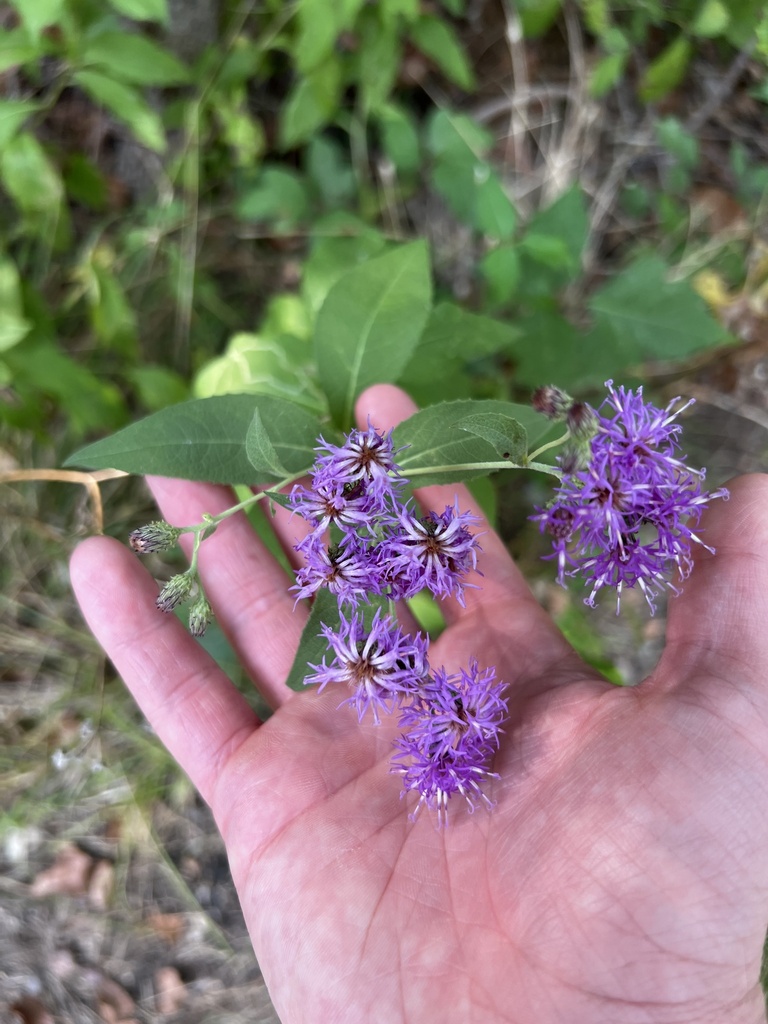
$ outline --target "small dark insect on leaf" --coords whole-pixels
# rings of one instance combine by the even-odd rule
[[[510,457],[510,453],[509,452],[505,452],[502,454],[502,458],[507,459],[511,458]]]

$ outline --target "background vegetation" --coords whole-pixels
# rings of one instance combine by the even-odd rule
[[[607,0],[294,0],[15,0],[0,5],[0,577],[0,892],[1,998],[24,1022],[150,1020],[272,1019],[208,814],[151,736],[86,633],[69,596],[65,559],[73,543],[100,524],[94,487],[53,473],[74,449],[144,415],[189,398],[244,391],[293,398],[315,413],[325,409],[312,343],[318,317],[337,281],[418,238],[428,241],[433,299],[422,333],[397,377],[421,405],[464,396],[526,401],[531,388],[551,381],[595,400],[606,377],[656,388],[660,397],[693,393],[706,413],[689,424],[693,461],[710,464],[715,482],[735,470],[765,466],[768,258],[762,213],[768,177],[768,17],[760,0],[628,0],[619,6]],[[545,484],[515,476],[514,486],[483,484],[481,498],[563,628],[589,659],[618,682],[633,683],[653,664],[664,621],[587,614],[537,567],[543,546],[525,517]],[[153,516],[141,486],[129,478],[101,481],[105,531],[121,537]],[[239,681],[239,671],[216,629],[204,641]],[[174,570],[158,558],[150,564],[160,579]]]

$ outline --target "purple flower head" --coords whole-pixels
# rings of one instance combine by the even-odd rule
[[[676,398],[662,411],[644,400],[641,387],[636,393],[607,381],[608,396],[598,412],[598,433],[592,438],[587,468],[565,473],[552,502],[533,517],[552,538],[554,554],[558,561],[558,582],[564,585],[564,576],[580,576],[591,589],[585,603],[593,606],[597,593],[606,586],[617,590],[617,614],[623,589],[637,587],[643,592],[652,614],[655,610],[655,597],[665,589],[678,590],[668,577],[673,574],[683,581],[692,570],[691,544],[704,542],[694,531],[708,500],[729,495],[724,488],[708,493],[703,490],[704,471],[689,468],[679,455],[678,438],[682,428],[674,421],[690,402],[675,410]]]
[[[440,824],[446,822],[448,801],[455,792],[465,797],[471,812],[479,799],[489,807],[493,805],[480,787],[485,778],[499,778],[488,767],[498,746],[501,727],[508,708],[502,694],[506,685],[497,681],[494,668],[481,671],[473,658],[468,669],[449,676],[442,667],[402,709],[400,723],[409,730],[396,741],[392,770],[403,776],[404,793],[415,791],[420,796],[411,817],[415,818],[424,805],[435,810]]]
[[[353,430],[346,438],[345,443],[341,446],[332,445],[321,437],[317,451],[326,453],[317,458],[315,471],[319,476],[347,483],[360,481],[369,482],[379,480],[388,480],[390,476],[399,477],[399,468],[395,461],[395,455],[403,448],[395,450],[391,430],[386,433],[379,433],[369,420],[367,430]]]
[[[406,505],[399,512],[395,532],[382,546],[385,558],[389,560],[391,579],[397,581],[398,596],[410,597],[426,587],[437,596],[444,597],[453,594],[463,606],[463,587],[472,585],[463,583],[464,576],[472,569],[476,570],[477,553],[480,548],[476,538],[467,528],[480,520],[470,512],[460,512],[456,505],[446,507],[444,513],[430,512],[422,518],[416,517]]]
[[[296,592],[297,600],[310,597],[324,587],[337,596],[339,604],[346,603],[357,605],[360,600],[367,600],[369,594],[381,594],[383,584],[382,573],[371,556],[369,545],[354,534],[345,535],[340,544],[326,546],[321,535],[314,533],[299,546],[307,562],[296,574],[296,584],[290,589]]]
[[[375,499],[360,482],[345,484],[339,481],[327,481],[318,483],[309,489],[297,484],[293,488],[290,495],[291,508],[314,526],[313,534],[323,534],[332,523],[347,532],[362,528],[370,530],[372,519],[375,515],[377,506]],[[311,544],[310,538],[305,538],[300,547]]]
[[[356,613],[348,620],[341,614],[338,632],[323,624],[322,631],[334,655],[332,664],[309,665],[315,672],[304,680],[307,685],[319,684],[319,691],[331,682],[345,684],[353,694],[341,703],[350,704],[357,710],[360,721],[370,706],[374,721],[379,724],[379,711],[391,712],[404,694],[414,691],[428,674],[427,648],[428,640],[419,633],[414,637],[404,634],[392,618],[377,609],[370,627],[366,628],[362,613]]]

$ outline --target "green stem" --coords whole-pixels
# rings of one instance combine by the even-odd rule
[[[407,467],[401,467],[406,477],[410,480],[418,476],[444,472],[468,471],[480,471],[484,472],[509,469],[530,469],[561,478],[563,473],[556,467],[541,463],[527,461],[523,464],[514,463],[508,460],[503,461],[478,463],[444,465],[431,466],[411,469]]]
[[[569,431],[567,430],[564,435],[542,446],[528,456],[529,463],[543,453],[548,450],[561,445],[567,441],[571,436]]]
[[[238,512],[251,506],[264,499],[269,497],[269,491],[259,491],[216,515],[203,514],[201,522],[181,528],[182,533],[194,533],[196,539],[192,557],[194,561],[203,534],[209,529],[217,527],[221,522]],[[286,478],[273,486],[270,490],[278,490],[289,485],[305,475],[305,471]]]

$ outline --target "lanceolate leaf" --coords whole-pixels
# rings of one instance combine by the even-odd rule
[[[434,483],[444,483],[478,477],[502,468],[522,468],[527,445],[532,445],[551,430],[551,424],[530,407],[494,400],[460,400],[431,406],[418,412],[398,426],[394,432],[395,446],[409,446],[400,456],[398,461],[405,477],[418,486]],[[510,447],[504,441],[501,455],[496,446],[505,431]],[[469,430],[467,426],[491,435],[493,441]]]
[[[423,242],[415,242],[371,260],[342,277],[330,290],[318,315],[315,335],[316,353],[320,383],[328,397],[332,416],[338,425],[346,429],[351,425],[354,401],[362,390],[373,383],[396,381],[409,360],[427,319],[431,300],[431,287],[426,247]]]
[[[66,464],[91,468],[117,468],[131,473],[154,474],[227,484],[254,484],[280,480],[283,474],[260,463],[255,467],[248,458],[246,439],[257,407],[263,423],[268,423],[276,460],[291,476],[309,468],[314,460],[314,445],[321,426],[317,418],[292,402],[265,395],[224,395],[182,403],[162,410],[101,441],[83,448],[68,459]]]
[[[333,628],[338,627],[340,621],[338,605],[336,597],[326,589],[321,589],[316,595],[309,618],[304,628],[293,664],[286,681],[288,687],[295,691],[303,691],[305,687],[304,679],[311,671],[309,664],[319,665],[328,653],[328,645],[326,640],[321,634],[321,623]]]

